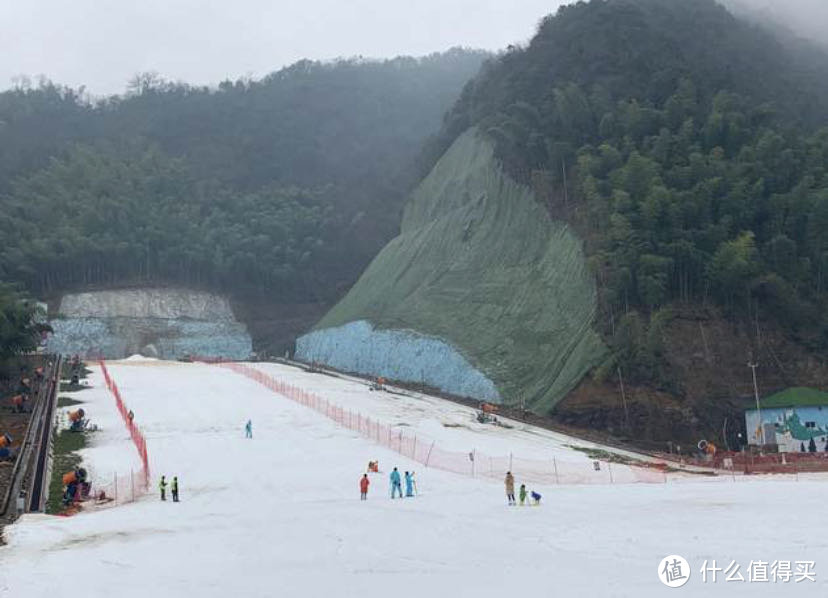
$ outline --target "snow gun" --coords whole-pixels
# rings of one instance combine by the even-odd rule
[[[86,428],[87,421],[84,417],[86,412],[81,408],[76,410],[69,413],[68,415],[70,423],[70,431],[80,431]]]
[[[494,414],[498,411],[497,406],[486,402],[481,402],[479,408],[476,419],[480,423],[492,423],[497,424],[498,420]]]
[[[63,475],[62,480],[65,487],[63,498],[63,502],[67,505],[73,501],[82,497],[87,497],[89,493],[89,485],[86,481],[87,473],[84,468],[78,468]]]

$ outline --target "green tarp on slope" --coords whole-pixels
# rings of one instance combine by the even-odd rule
[[[591,326],[596,312],[595,282],[587,267],[580,241],[564,223],[553,222],[529,189],[506,176],[495,159],[491,143],[473,129],[460,136],[416,190],[405,209],[400,235],[384,247],[345,298],[316,325],[316,331],[364,319],[382,329],[409,329],[446,340],[496,384],[505,403],[518,404],[522,395],[528,407],[538,412],[548,411],[605,355],[606,349]]]

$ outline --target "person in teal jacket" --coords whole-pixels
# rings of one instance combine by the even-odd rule
[[[391,491],[391,498],[394,499],[395,498],[395,494],[398,490],[400,498],[403,497],[401,485],[401,478],[399,473],[396,467],[394,467],[390,475]]]
[[[413,479],[412,474],[406,471],[404,475],[405,482],[406,486],[406,497],[414,497],[413,488]]]

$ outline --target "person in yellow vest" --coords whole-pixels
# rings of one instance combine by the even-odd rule
[[[165,479],[165,476],[162,475],[159,483],[160,497],[162,501],[166,501],[166,491],[167,483]]]
[[[171,491],[173,502],[179,502],[179,485],[177,477],[175,475],[171,483]]]

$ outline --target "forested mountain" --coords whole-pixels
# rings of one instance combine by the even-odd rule
[[[327,302],[349,284],[398,225],[401,204],[414,179],[414,162],[426,137],[439,129],[441,117],[486,56],[480,52],[455,50],[422,58],[400,58],[384,61],[343,60],[331,63],[300,62],[257,81],[226,81],[215,90],[167,82],[152,75],[136,76],[127,95],[93,101],[83,93],[45,81],[36,86],[24,85],[0,94],[0,280],[22,282],[33,292],[47,295],[78,287],[154,283],[192,285],[270,301]]]
[[[828,349],[828,285],[828,123],[828,57],[814,46],[806,59],[760,29],[738,20],[712,0],[669,1],[665,0],[598,0],[562,8],[543,22],[531,43],[487,64],[482,74],[469,83],[447,119],[436,153],[469,125],[479,124],[496,143],[498,154],[512,174],[533,183],[552,210],[565,211],[587,238],[589,254],[599,280],[606,327],[615,335],[628,333],[629,315],[650,314],[674,302],[715,302],[730,312],[768,310],[820,349]]]
[[[627,402],[646,395],[657,405],[645,406],[637,434],[671,436],[665,414],[680,428],[703,420],[720,427],[727,399],[753,392],[745,362],[760,355],[764,389],[797,383],[825,385],[828,335],[828,57],[820,47],[784,39],[734,16],[713,0],[594,0],[566,6],[544,20],[530,43],[487,62],[446,117],[442,133],[428,146],[426,164],[431,165],[468,127],[475,126],[495,142],[497,155],[512,176],[530,185],[553,218],[567,220],[580,234],[598,284],[599,308],[597,324],[611,350],[611,358],[592,374],[600,386],[579,389],[583,410],[569,410],[574,422],[611,426],[630,418],[618,397],[619,382],[627,384]],[[600,381],[606,381],[607,402],[588,404],[603,393]],[[604,418],[608,402],[617,415]],[[652,434],[642,428],[658,421]],[[739,416],[738,405],[725,414]],[[715,329],[718,342],[707,343]]]

